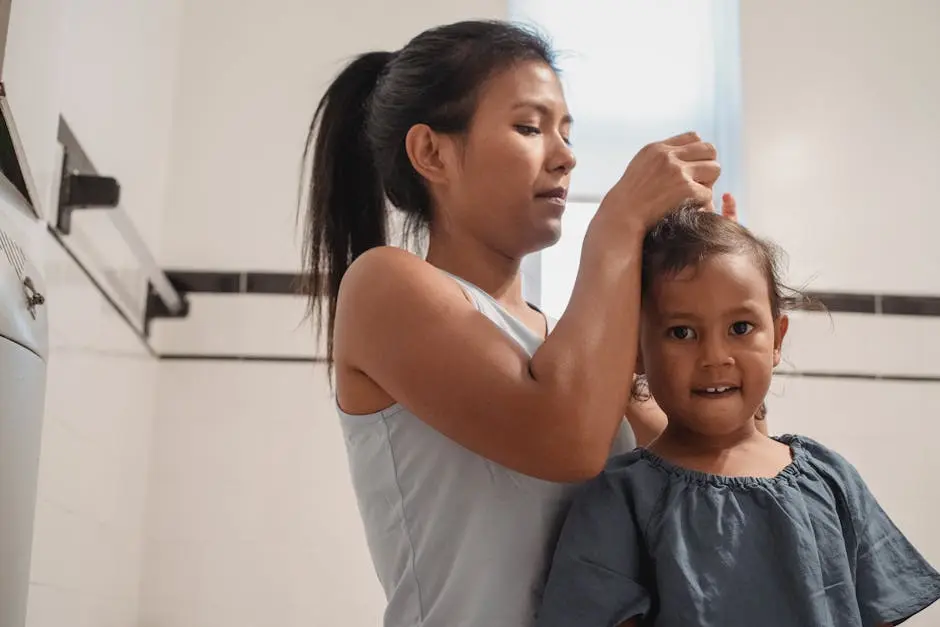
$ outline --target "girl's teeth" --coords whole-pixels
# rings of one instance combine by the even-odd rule
[[[706,392],[713,393],[722,393],[727,391],[731,388],[727,387],[723,387],[719,388],[707,388]]]

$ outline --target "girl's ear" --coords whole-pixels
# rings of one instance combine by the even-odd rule
[[[789,324],[789,318],[785,315],[781,315],[774,323],[775,330],[774,341],[774,348],[773,363],[774,367],[778,366],[782,358],[782,344],[788,330]]]

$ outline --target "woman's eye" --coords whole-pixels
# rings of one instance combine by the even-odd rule
[[[687,327],[673,327],[668,330],[668,334],[672,339],[681,340],[685,340],[694,338],[694,332],[691,328]]]
[[[538,127],[527,125],[516,125],[517,131],[524,135],[538,135],[541,131]]]
[[[745,335],[749,333],[754,329],[754,325],[748,322],[742,321],[738,321],[731,325],[731,330],[734,335]]]

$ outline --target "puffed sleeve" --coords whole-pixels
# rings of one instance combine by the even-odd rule
[[[540,627],[606,627],[619,624],[631,618],[644,616],[650,610],[650,596],[640,580],[642,547],[636,521],[621,483],[608,473],[603,473],[583,487],[575,498],[563,526],[550,569],[536,625]]]
[[[856,595],[864,625],[899,624],[922,611],[940,598],[940,576],[895,524],[884,510],[854,466],[838,454],[814,443],[818,457],[826,461],[835,476],[836,485],[841,484],[848,506],[849,521],[844,521],[843,527],[854,530],[854,543]]]

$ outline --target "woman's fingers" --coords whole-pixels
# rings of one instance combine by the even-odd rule
[[[737,204],[735,199],[731,193],[724,193],[722,196],[721,212],[724,217],[736,222],[738,221]]]

